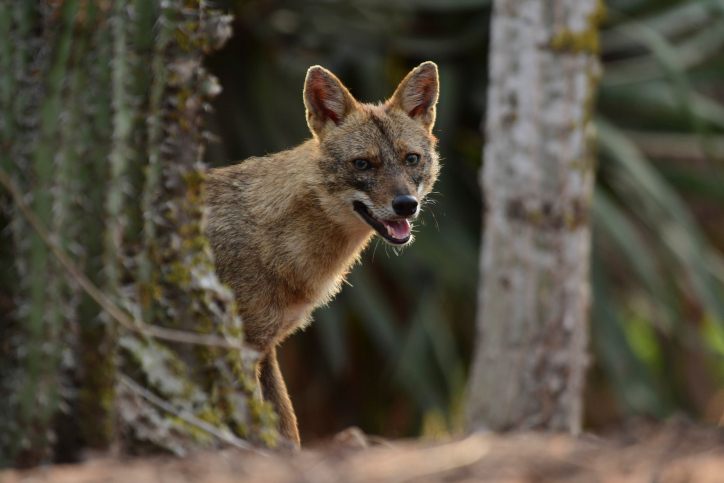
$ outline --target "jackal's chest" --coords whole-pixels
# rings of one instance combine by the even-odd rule
[[[295,264],[293,279],[300,282],[300,286],[296,287],[291,291],[304,296],[287,299],[288,303],[283,312],[283,322],[282,333],[287,334],[293,330],[306,326],[311,320],[310,314],[315,308],[329,303],[340,290],[343,283],[352,266],[358,258],[359,254],[363,248],[363,244],[358,243],[339,252],[314,253],[314,250],[306,250],[305,264]]]
[[[334,296],[340,291],[342,281],[344,277],[331,277],[327,280],[323,281],[317,280],[313,287],[309,287],[310,299],[303,302],[291,303],[284,308],[282,320],[281,334],[286,335],[293,331],[307,326],[312,321],[311,314],[314,309],[331,301]]]

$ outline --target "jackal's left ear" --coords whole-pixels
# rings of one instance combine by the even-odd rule
[[[388,103],[389,107],[396,107],[402,110],[415,120],[420,121],[427,130],[431,131],[435,121],[439,88],[438,71],[435,63],[428,61],[413,69],[403,80]]]
[[[320,66],[313,66],[308,70],[303,94],[307,115],[307,121],[310,129],[315,137],[319,138],[329,128],[340,124],[349,113],[356,108],[357,102],[334,74]]]

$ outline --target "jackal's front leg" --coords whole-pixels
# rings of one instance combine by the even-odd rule
[[[300,445],[300,439],[297,425],[297,421],[287,389],[281,374],[277,360],[276,349],[274,346],[260,361],[259,370],[259,380],[264,400],[271,402],[279,416],[280,420],[280,432],[282,436],[291,440],[298,446]]]

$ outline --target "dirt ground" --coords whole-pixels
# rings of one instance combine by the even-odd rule
[[[303,482],[467,482],[486,481],[507,482],[655,482],[659,483],[708,482],[724,482],[724,429],[699,426],[680,420],[663,426],[640,423],[632,424],[607,437],[586,434],[580,437],[536,433],[496,434],[486,433],[444,441],[383,441],[365,436],[357,430],[348,430],[329,442],[292,454],[261,455],[234,449],[196,453],[183,458],[161,457],[118,459],[97,459],[78,465],[62,465],[33,470],[0,472],[0,483],[31,482],[76,483],[105,482],[142,483]]]

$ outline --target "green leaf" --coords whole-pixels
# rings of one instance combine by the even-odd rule
[[[681,283],[688,283],[700,303],[708,310],[718,315],[724,321],[724,305],[721,288],[715,281],[723,276],[714,262],[714,251],[705,239],[692,215],[680,197],[652,167],[632,142],[623,135],[616,127],[599,118],[598,123],[600,143],[604,159],[601,163],[601,169],[610,181],[610,185],[616,194],[647,228],[652,231],[661,247],[665,249],[675,262],[678,269],[683,277]]]

